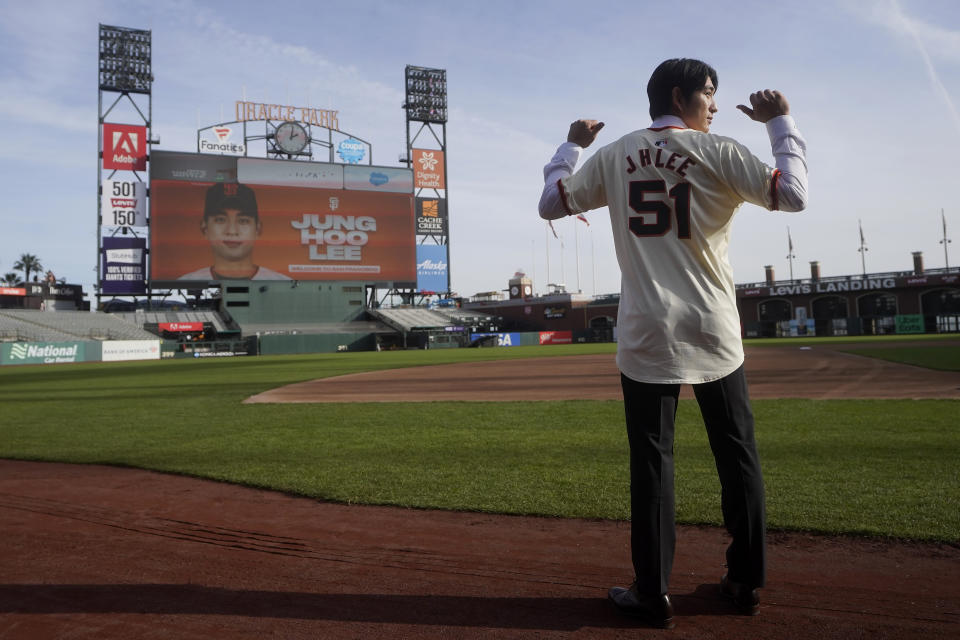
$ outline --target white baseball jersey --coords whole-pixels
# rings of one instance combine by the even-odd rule
[[[608,206],[622,278],[618,318],[618,367],[629,379],[651,383],[704,383],[724,377],[740,367],[744,359],[732,271],[727,254],[732,218],[744,200],[771,210],[779,208],[778,191],[779,170],[769,167],[733,139],[676,126],[659,126],[659,119],[652,128],[635,131],[598,150],[576,173],[558,180],[559,194],[569,215]],[[794,151],[803,159],[804,142],[794,127]]]

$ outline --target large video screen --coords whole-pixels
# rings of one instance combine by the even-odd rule
[[[150,270],[152,286],[195,285],[223,280],[341,280],[395,283],[416,281],[416,259],[413,177],[410,169],[261,159],[158,151],[151,154],[150,233]]]

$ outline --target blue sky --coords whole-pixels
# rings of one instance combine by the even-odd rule
[[[923,251],[927,268],[944,267],[941,208],[954,241],[950,264],[960,264],[960,204],[948,196],[960,165],[960,4],[952,0],[827,0],[796,3],[692,1],[652,12],[644,2],[490,1],[469,4],[444,1],[323,3],[292,0],[282,3],[171,1],[62,2],[1,0],[0,11],[0,119],[6,132],[0,150],[1,219],[0,272],[7,273],[22,252],[37,254],[46,268],[92,292],[96,266],[97,36],[99,23],[153,30],[153,125],[163,150],[195,151],[197,128],[231,119],[236,99],[338,109],[341,128],[373,143],[374,163],[394,166],[404,149],[403,76],[405,64],[447,69],[450,112],[447,128],[452,287],[463,296],[503,288],[518,268],[534,277],[536,291],[545,291],[548,280],[591,295],[618,292],[619,278],[606,211],[589,213],[590,227],[572,219],[555,224],[563,242],[548,234],[536,211],[544,165],[576,117],[593,117],[607,122],[598,145],[649,124],[645,84],[656,64],[669,57],[699,57],[719,71],[718,113],[712,131],[736,138],[772,163],[765,131],[734,109],[754,90],[773,87],[784,92],[807,143],[811,198],[806,213],[771,213],[745,204],[734,223],[730,255],[737,283],[762,281],[766,264],[774,265],[778,278],[788,278],[787,226],[794,240],[794,277],[808,277],[810,260],[820,260],[823,276],[861,273],[858,220],[863,220],[868,272],[910,270],[912,251]]]

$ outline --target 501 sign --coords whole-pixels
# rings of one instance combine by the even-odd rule
[[[103,224],[110,226],[135,227],[147,227],[146,210],[146,184],[139,181],[111,180],[104,180],[102,191],[102,204]]]

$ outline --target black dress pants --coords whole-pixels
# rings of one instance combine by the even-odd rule
[[[630,454],[631,523],[631,551],[638,591],[643,594],[652,595],[667,593],[676,542],[673,449],[675,420],[680,384],[639,383],[621,374]],[[754,434],[754,425],[743,367],[718,381],[692,385],[704,420],[721,485],[721,503],[724,525],[733,538],[726,552],[729,579],[754,587],[762,587],[765,582],[765,503],[763,482]]]

